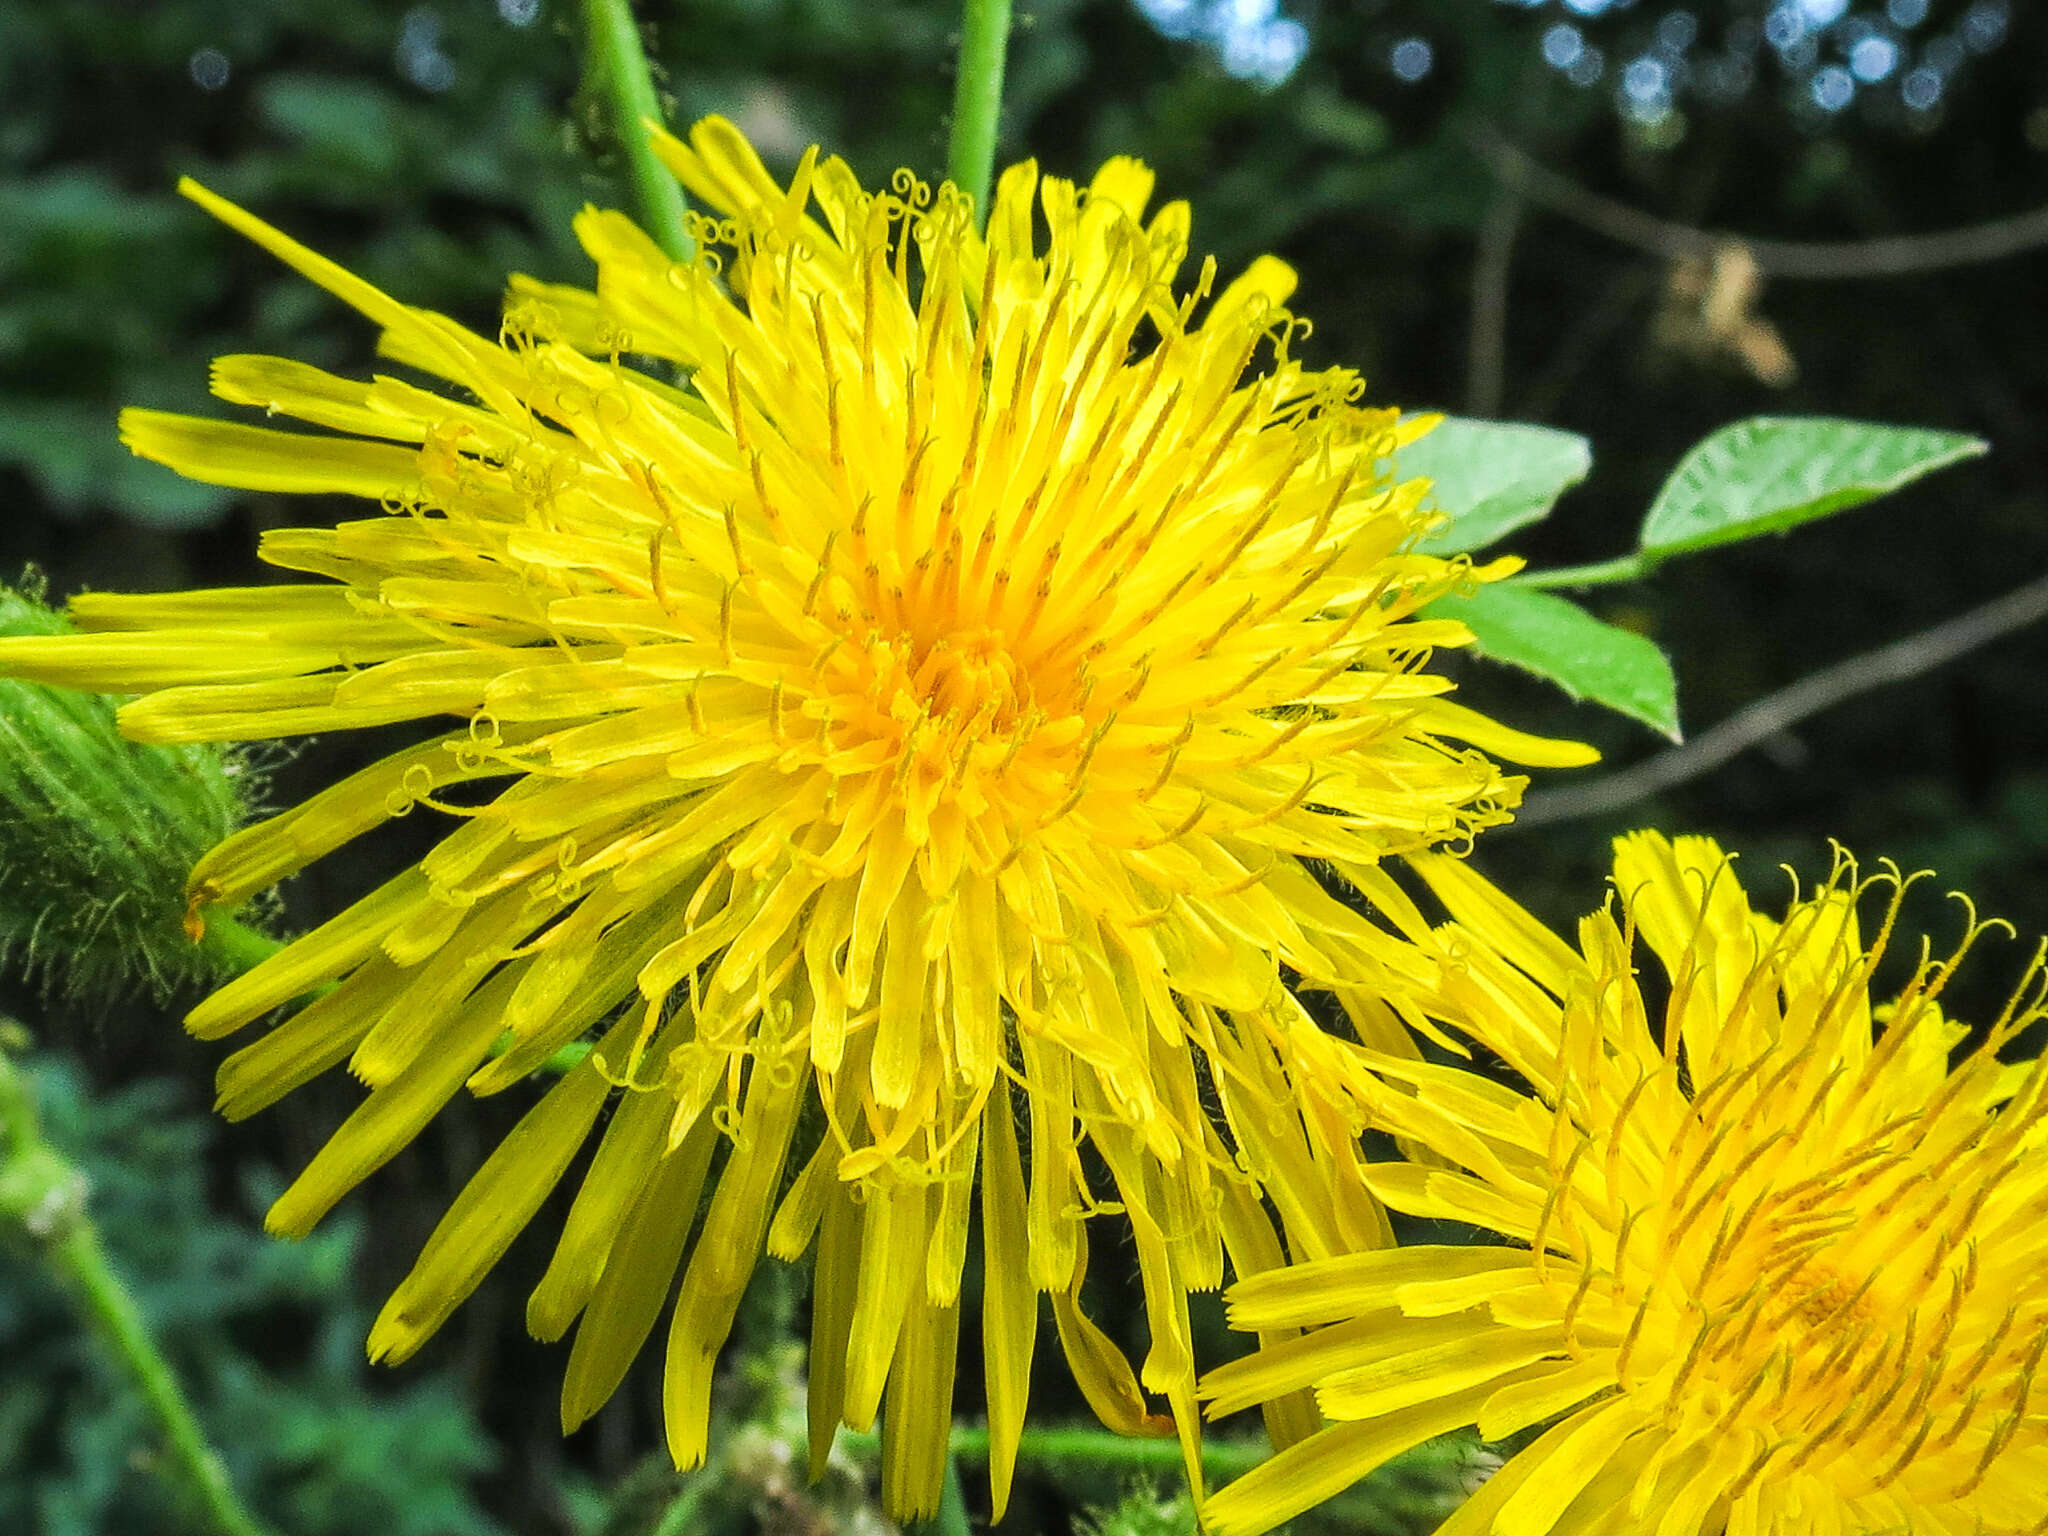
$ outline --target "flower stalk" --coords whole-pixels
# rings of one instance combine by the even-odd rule
[[[1512,578],[1513,584],[1536,589],[1577,588],[1628,583],[1646,579],[1662,561],[1651,550],[1639,550],[1630,554],[1605,561],[1575,566],[1529,571]]]
[[[947,173],[956,187],[972,197],[977,224],[985,227],[987,202],[992,175],[1012,9],[1010,0],[964,0]]]
[[[585,44],[585,90],[608,105],[612,129],[644,227],[671,259],[688,260],[695,251],[686,227],[687,205],[680,185],[654,154],[647,129],[648,123],[661,124],[663,117],[650,66],[629,0],[584,0]]]
[[[1088,1424],[1026,1428],[1017,1439],[1016,1460],[1049,1473],[1131,1477],[1173,1479],[1184,1469],[1179,1446],[1170,1438],[1125,1436]],[[1449,1435],[1420,1446],[1389,1462],[1385,1472],[1430,1485],[1456,1486],[1473,1463],[1477,1442],[1468,1435]],[[1262,1437],[1206,1436],[1201,1444],[1201,1460],[1206,1475],[1221,1480],[1236,1478],[1272,1457],[1272,1446]],[[991,1437],[985,1426],[967,1424],[954,1427],[949,1446],[955,1462],[983,1465],[991,1454]],[[880,1434],[841,1432],[837,1444],[854,1458],[870,1459],[879,1454]]]
[[[286,942],[245,924],[234,917],[218,913],[208,916],[199,947],[213,970],[223,977],[233,977],[251,970],[283,949]]]
[[[268,1536],[268,1530],[242,1505],[229,1480],[221,1457],[208,1443],[169,1364],[155,1342],[131,1294],[114,1273],[86,1207],[87,1181],[81,1172],[42,1137],[29,1084],[4,1050],[0,1050],[0,1228],[27,1240],[73,1300],[85,1322],[143,1400],[161,1432],[166,1459],[191,1500],[195,1527],[222,1536]]]

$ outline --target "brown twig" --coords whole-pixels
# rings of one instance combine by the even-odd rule
[[[1624,770],[1575,787],[1541,792],[1527,798],[1513,825],[1520,827],[1547,825],[1611,812],[1701,776],[1791,725],[1858,695],[1927,673],[1969,652],[2048,617],[2048,575],[2043,575],[1977,608],[1912,635],[1831,666],[1737,711],[1682,747],[1666,751]]]
[[[1670,261],[1709,260],[1732,242],[1743,246],[1764,276],[1819,280],[1893,277],[1991,261],[2048,245],[2048,207],[1949,231],[1847,242],[1806,242],[1756,238],[1695,227],[1660,218],[1599,194],[1538,162],[1493,128],[1470,130],[1468,141],[1498,179],[1527,200],[1609,238]]]
[[[1565,333],[1508,413],[1516,420],[1547,421],[1574,384],[1631,317],[1632,313],[1656,292],[1659,268],[1651,262],[1632,261],[1628,268],[1601,284],[1598,292]]]
[[[1506,334],[1513,252],[1524,208],[1524,198],[1505,184],[1496,190],[1480,228],[1474,262],[1464,412],[1473,417],[1492,417],[1500,411],[1505,388]]]

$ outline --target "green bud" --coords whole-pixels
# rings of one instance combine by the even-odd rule
[[[246,821],[259,786],[248,755],[210,745],[141,745],[122,738],[115,724],[116,698],[0,679],[0,962],[64,1001],[116,1000],[144,988],[161,999],[249,962],[228,945],[254,936],[230,925],[220,940],[195,945],[184,929],[186,876],[198,856]],[[0,589],[0,635],[53,634],[68,630],[68,621],[39,602],[40,592]]]

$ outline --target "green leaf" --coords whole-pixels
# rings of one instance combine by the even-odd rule
[[[1664,653],[1648,638],[1600,621],[1572,602],[1540,590],[1493,583],[1467,595],[1442,597],[1429,606],[1429,615],[1460,620],[1472,630],[1480,653],[1550,680],[1574,698],[1586,698],[1646,724],[1675,741],[1680,738],[1674,674]]]
[[[394,94],[381,84],[344,80],[328,75],[276,73],[265,79],[258,92],[258,109],[272,127],[330,165],[380,180],[397,176],[404,148]]]
[[[1325,84],[1312,84],[1296,96],[1294,118],[1302,133],[1310,139],[1358,156],[1369,156],[1385,150],[1393,141],[1393,132],[1385,116],[1349,98]]]
[[[1394,457],[1395,472],[1402,477],[1427,476],[1434,484],[1426,503],[1453,518],[1452,523],[1417,546],[1424,553],[1447,554],[1480,549],[1519,527],[1546,517],[1562,492],[1584,479],[1591,465],[1590,444],[1578,435],[1545,427],[1449,417],[1419,440],[1401,449]]]
[[[1643,522],[1639,545],[1658,559],[1770,533],[1780,533],[1895,490],[1932,471],[1985,452],[1987,443],[1969,436],[1925,429],[1888,427],[1840,419],[1758,417],[1720,429],[1690,450],[1664,485]]]

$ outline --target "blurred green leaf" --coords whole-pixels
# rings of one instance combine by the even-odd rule
[[[1495,583],[1466,596],[1442,597],[1428,607],[1431,616],[1457,619],[1471,628],[1480,653],[1548,679],[1574,698],[1584,698],[1638,720],[1674,740],[1680,739],[1674,674],[1664,653],[1647,638],[1598,620],[1576,604],[1545,591]]]
[[[392,177],[399,168],[404,146],[392,91],[386,87],[324,75],[278,74],[264,80],[258,96],[259,109],[270,126],[333,165],[378,181]]]
[[[1428,477],[1434,484],[1423,505],[1433,506],[1454,520],[1417,546],[1426,553],[1445,554],[1480,549],[1520,527],[1546,517],[1563,491],[1583,480],[1591,466],[1591,446],[1584,437],[1548,427],[1447,417],[1424,437],[1400,450],[1393,458],[1397,475]]]
[[[113,407],[34,399],[0,393],[0,465],[15,464],[27,471],[54,505],[70,510],[109,500],[124,507],[138,523],[182,529],[210,524],[241,493],[191,480],[135,458],[118,441]]]
[[[1359,155],[1371,155],[1386,149],[1392,141],[1392,129],[1383,115],[1360,103],[1349,99],[1327,85],[1316,82],[1299,92],[1294,116],[1306,138]]]
[[[72,283],[102,275],[96,270],[123,247],[145,246],[170,236],[175,204],[167,197],[135,196],[120,190],[99,170],[65,170],[43,176],[0,183],[0,270],[12,276],[60,277]],[[90,264],[86,272],[76,270],[79,262]]]
[[[1640,547],[1660,559],[1771,533],[1779,533],[1894,491],[1930,472],[1983,453],[1988,445],[1973,436],[1923,429],[1890,427],[1840,419],[1759,417],[1735,423],[1712,434],[1687,453],[1660,491],[1641,527]]]

